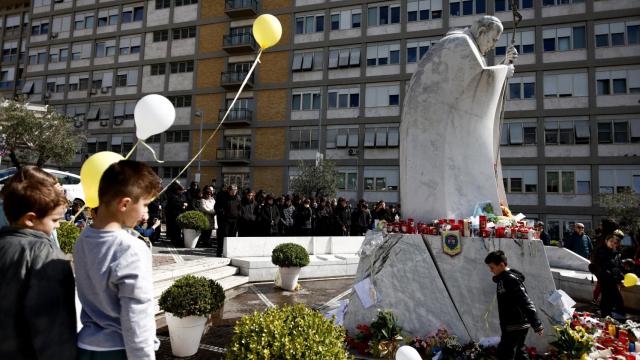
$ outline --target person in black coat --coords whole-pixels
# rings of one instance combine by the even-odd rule
[[[334,212],[334,216],[333,217],[335,229],[333,235],[340,236],[345,236],[349,235],[351,217],[350,210],[345,199],[341,197],[338,199],[338,203]]]
[[[241,203],[241,212],[240,217],[238,220],[238,230],[239,236],[243,237],[254,236],[256,232],[255,230],[256,218],[255,214],[256,212],[255,193],[251,190],[247,192]]]
[[[256,219],[261,236],[277,236],[279,232],[278,226],[280,218],[280,214],[278,209],[274,202],[273,196],[269,194],[265,198],[264,203],[259,209],[257,214]]]
[[[228,195],[226,198],[226,202],[223,209],[224,217],[224,237],[222,238],[217,237],[217,242],[218,250],[217,248],[218,257],[222,256],[223,238],[226,237],[235,237],[237,233],[237,224],[241,214],[241,202],[239,197],[237,194],[238,189],[236,185],[231,185],[228,189]]]
[[[295,210],[294,217],[297,231],[297,235],[302,236],[310,236],[312,231],[313,212],[310,206],[310,199],[304,199],[302,205],[299,210]]]
[[[603,244],[596,249],[590,265],[590,270],[597,276],[601,291],[601,295],[600,308],[602,317],[611,316],[614,310],[621,315],[624,311],[624,303],[619,288],[621,282],[624,278],[623,266],[617,249],[620,243],[619,237],[615,235],[609,235]]]
[[[185,188],[179,183],[174,181],[168,189],[167,202],[165,210],[166,214],[166,233],[172,244],[176,247],[184,247],[181,230],[176,221],[177,217],[185,211],[186,211],[187,205],[186,199],[184,194]]]
[[[358,205],[358,209],[353,212],[352,217],[351,231],[351,235],[356,236],[361,236],[365,234],[371,227],[372,221],[370,211],[369,213],[367,202],[361,201]]]
[[[321,236],[327,236],[332,235],[333,231],[332,212],[331,202],[327,200],[326,202],[320,203],[317,215],[316,225],[314,229],[314,234]]]
[[[489,253],[485,259],[485,263],[489,266],[490,271],[494,274],[493,279],[497,286],[497,298],[500,326],[502,334],[498,349],[498,359],[528,359],[525,344],[525,340],[530,327],[540,336],[544,335],[542,323],[538,317],[535,306],[529,297],[524,284],[525,276],[517,270],[508,268],[505,253],[499,250]]]

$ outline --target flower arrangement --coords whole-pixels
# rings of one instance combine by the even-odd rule
[[[371,351],[372,355],[386,359],[393,359],[396,351],[401,346],[403,341],[402,332],[402,328],[398,325],[397,320],[391,310],[379,310],[376,320],[370,325],[371,333]]]
[[[366,355],[371,353],[371,348],[370,344],[371,340],[371,334],[369,326],[365,324],[360,324],[355,327],[359,332],[352,337],[348,335],[346,336],[345,340],[348,346],[349,347],[356,350],[362,355]]]
[[[554,328],[556,332],[556,340],[551,343],[560,353],[568,359],[579,359],[590,352],[593,345],[593,336],[591,335],[580,325],[573,327],[571,321],[567,321],[563,326],[555,326]]]
[[[436,332],[425,337],[424,338],[416,337],[410,341],[409,345],[414,347],[424,359],[430,359],[440,353],[440,359],[449,359],[456,360],[463,350],[463,346],[459,342],[456,336],[449,334],[448,330],[444,328],[440,328]]]

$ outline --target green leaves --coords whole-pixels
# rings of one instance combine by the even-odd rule
[[[57,230],[57,236],[59,244],[61,249],[65,254],[69,254],[73,252],[74,246],[80,234],[80,229],[71,222],[61,222],[60,226]]]
[[[183,229],[189,229],[200,230],[198,231],[209,229],[210,225],[208,220],[206,216],[199,211],[192,210],[194,211],[187,211],[183,213],[176,218],[176,221],[179,227]]]
[[[225,297],[224,290],[216,281],[202,277],[196,277],[191,275],[187,275],[179,279],[171,286],[163,292],[159,300],[159,305],[161,309],[174,315],[181,318],[188,316],[208,316],[221,308],[224,303]]]
[[[293,306],[287,306],[271,308],[262,313],[255,312],[250,316],[245,316],[236,323],[234,330],[235,335],[230,343],[226,357],[227,360],[297,360],[301,359],[310,360],[343,360],[348,358],[343,341],[345,334],[344,328],[335,326],[331,320],[326,318],[321,314],[306,307],[301,304]]]
[[[283,267],[303,267],[308,265],[310,261],[309,256],[305,248],[300,245],[293,243],[286,243],[276,246],[272,252],[272,264]]]
[[[299,175],[291,181],[291,189],[293,193],[302,194],[308,197],[318,196],[331,197],[335,197],[338,184],[338,174],[335,168],[335,163],[329,160],[324,160],[317,166],[309,165],[308,167],[303,161],[299,162],[298,167]]]

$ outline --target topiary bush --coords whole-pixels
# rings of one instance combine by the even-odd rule
[[[161,294],[159,301],[159,306],[163,311],[171,313],[175,316],[181,318],[188,316],[203,316],[207,317],[221,308],[224,303],[225,295],[223,288],[215,281],[204,277],[196,277],[192,275],[186,275],[178,280]]]
[[[59,244],[62,251],[66,254],[70,254],[73,252],[74,246],[80,234],[80,230],[77,226],[70,222],[61,222],[59,227],[56,231]]]
[[[292,243],[286,243],[276,246],[272,252],[272,264],[282,267],[303,267],[308,265],[310,261],[308,253],[304,247],[300,245]]]
[[[181,229],[193,229],[199,231],[209,229],[210,225],[208,220],[205,215],[198,211],[186,211],[177,217],[176,221],[178,225]]]
[[[252,315],[241,318],[234,327],[234,335],[226,355],[227,360],[265,359],[292,360],[341,360],[349,358],[344,343],[345,332],[344,328],[335,325],[331,319],[327,319],[320,313],[312,310],[301,304],[293,306],[287,305],[271,308],[262,313],[256,312]]]

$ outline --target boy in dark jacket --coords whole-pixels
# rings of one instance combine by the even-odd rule
[[[55,178],[39,168],[32,166],[25,166],[17,171],[2,190],[4,201],[4,210],[10,225],[0,230],[0,291],[2,298],[0,309],[3,319],[0,323],[0,359],[76,359],[76,333],[77,329],[74,294],[74,279],[70,264],[62,252],[50,239],[51,234],[64,217],[67,201]]]
[[[498,346],[498,359],[529,359],[524,343],[530,326],[539,335],[543,335],[543,326],[537,315],[535,306],[529,297],[523,283],[525,278],[523,274],[516,270],[508,268],[507,259],[504,252],[498,250],[488,254],[484,261],[494,275],[493,280],[497,285],[497,296],[501,333],[501,340]]]

